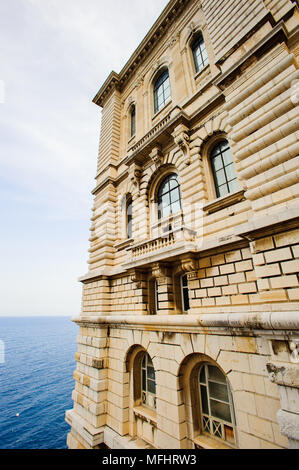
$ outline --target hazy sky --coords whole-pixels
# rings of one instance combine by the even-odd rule
[[[80,312],[81,286],[76,279],[87,272],[88,243],[92,200],[90,193],[95,184],[96,161],[99,137],[100,109],[92,103],[92,99],[112,69],[119,72],[168,2],[167,0],[0,0],[0,102],[0,200],[1,228],[0,315],[76,315]]]

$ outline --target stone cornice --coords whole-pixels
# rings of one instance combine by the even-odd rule
[[[73,322],[83,326],[87,324],[91,324],[97,326],[132,327],[137,327],[141,328],[147,325],[147,329],[158,327],[172,331],[175,329],[197,328],[199,333],[201,329],[209,328],[213,328],[221,330],[241,330],[252,331],[265,330],[288,331],[290,332],[299,330],[299,321],[298,312],[294,311],[284,312],[267,311],[265,312],[235,313],[187,315],[123,315],[83,316],[71,318]]]
[[[159,17],[143,40],[118,75],[114,70],[109,76],[92,101],[99,106],[103,106],[104,100],[115,86],[121,88],[124,86],[127,81],[132,75],[142,60],[150,53],[157,43],[165,34],[172,24],[178,17],[178,16],[189,2],[191,0],[170,0]]]
[[[239,237],[243,238],[249,241],[252,241],[269,236],[297,228],[299,227],[299,208],[296,208],[287,210],[287,209],[283,212],[275,213],[270,216],[257,217],[252,219],[247,223],[241,225],[235,229],[235,235]]]

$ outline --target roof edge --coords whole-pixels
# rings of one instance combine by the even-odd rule
[[[144,57],[152,50],[155,45],[157,40],[161,38],[169,28],[177,16],[187,4],[191,0],[170,0],[163,10],[162,12],[140,44],[124,66],[119,74],[113,71],[110,74],[92,101],[99,106],[102,107],[105,98],[113,88],[123,86],[125,82],[129,79],[136,68]]]

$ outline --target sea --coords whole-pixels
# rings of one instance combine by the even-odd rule
[[[65,411],[73,407],[71,396],[74,385],[73,373],[75,369],[76,336],[78,335],[78,326],[71,321],[70,317],[0,317],[0,449],[65,449],[67,434],[71,428],[65,421]]]

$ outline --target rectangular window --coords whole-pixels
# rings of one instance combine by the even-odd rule
[[[185,275],[181,277],[181,283],[182,301],[182,307],[184,312],[188,312],[190,310],[189,291],[187,275]]]

